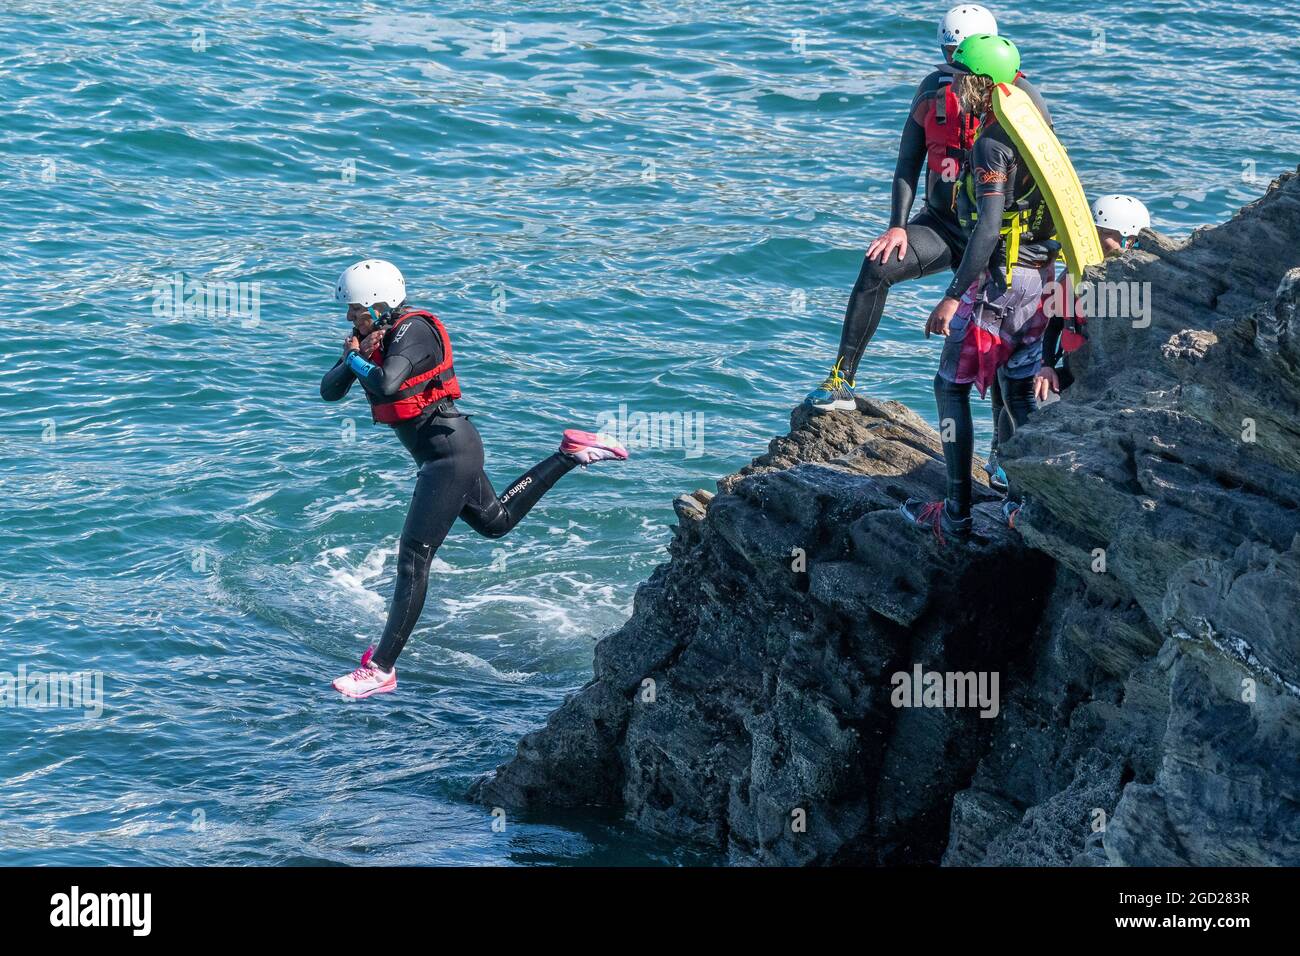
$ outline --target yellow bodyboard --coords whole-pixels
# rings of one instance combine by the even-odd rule
[[[993,107],[999,123],[1004,126],[1027,164],[1052,215],[1067,268],[1077,289],[1081,284],[1084,268],[1103,262],[1104,256],[1084,190],[1066,152],[1030,96],[1018,88],[1007,84],[998,84],[994,87]]]

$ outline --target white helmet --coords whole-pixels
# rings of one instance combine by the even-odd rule
[[[1136,237],[1142,229],[1149,228],[1151,224],[1149,212],[1143,203],[1133,197],[1115,194],[1101,197],[1093,204],[1092,209],[1095,224],[1099,227],[1116,231],[1126,239]]]
[[[997,23],[992,13],[986,7],[976,4],[962,4],[951,9],[946,13],[939,24],[938,37],[940,46],[956,46],[969,36],[983,34],[998,35]]]
[[[336,301],[347,303],[356,303],[368,308],[377,303],[386,303],[389,308],[394,308],[406,301],[405,281],[401,273],[391,262],[375,259],[367,259],[348,267],[340,276],[336,285]]]

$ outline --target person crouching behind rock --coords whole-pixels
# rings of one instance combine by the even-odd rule
[[[1069,367],[1069,357],[1087,342],[1087,319],[1082,303],[1073,295],[1067,271],[1058,276],[1055,292],[1044,297],[1043,306],[1047,319],[1043,336],[1042,364],[1034,380],[1034,392],[1037,403],[1046,403],[1073,383],[1074,377]],[[1093,204],[1092,211],[1103,251],[1108,258],[1121,254],[1137,247],[1139,233],[1151,226],[1150,214],[1143,203],[1130,196],[1116,194],[1102,197]]]
[[[1019,74],[1020,58],[1015,45],[1003,37],[983,35],[966,38],[954,54],[953,65],[963,109],[981,118],[981,133],[972,148],[958,196],[968,204],[960,219],[971,232],[962,261],[943,299],[927,319],[926,332],[947,337],[934,383],[947,476],[946,496],[941,502],[910,499],[899,508],[908,521],[930,529],[942,543],[947,536],[966,538],[971,530],[973,428],[970,401],[971,385],[977,385],[982,396],[995,381],[999,383],[1007,414],[999,415],[999,432],[1006,437],[1034,411],[1033,378],[1040,368],[1046,320],[1039,305],[1054,276],[1053,262],[1059,247],[1052,239],[1056,229],[1045,200],[1006,129],[996,121],[992,106],[994,84],[1011,84]],[[1038,97],[1035,103],[1049,124],[1050,116]]]

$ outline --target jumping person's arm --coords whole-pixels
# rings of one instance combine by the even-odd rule
[[[359,351],[351,351],[347,357],[346,364],[350,371],[369,393],[379,396],[389,396],[399,391],[401,383],[411,376],[413,365],[409,358],[396,355],[386,356],[383,365],[376,365],[363,358]]]
[[[359,342],[354,333],[345,337],[343,357],[322,377],[320,389],[322,399],[330,402],[339,401],[347,395],[356,377],[354,370],[348,363],[349,353],[355,351],[357,345],[370,352],[377,345],[381,333],[376,332],[363,343]]]
[[[402,383],[416,373],[417,368],[432,368],[441,358],[441,348],[431,327],[421,319],[408,319],[399,327],[386,345],[383,365],[376,365],[363,358],[359,351],[350,351],[345,363],[367,391],[373,395],[387,397],[398,392]]]
[[[323,377],[320,384],[320,393],[323,400],[329,402],[339,401],[348,393],[355,378],[353,373],[346,363],[344,359],[340,359]]]

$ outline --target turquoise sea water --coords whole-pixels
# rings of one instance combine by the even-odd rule
[[[0,508],[0,669],[102,674],[103,715],[71,709],[0,709],[0,863],[686,863],[700,858],[602,821],[509,821],[503,833],[461,794],[590,675],[592,642],[627,618],[635,586],[663,559],[674,494],[703,486],[758,455],[832,359],[845,300],[867,243],[883,227],[896,141],[913,88],[937,57],[933,26],[946,5],[864,2],[652,3],[11,2],[0,13],[4,255],[0,426],[6,494]],[[1254,2],[1118,1],[1088,14],[1063,1],[994,8],[1046,97],[1089,193],[1128,191],[1148,202],[1159,228],[1175,234],[1224,219],[1300,156],[1300,134],[1291,114],[1298,17]],[[350,705],[327,687],[380,631],[413,467],[388,430],[370,424],[361,397],[325,406],[316,385],[337,354],[345,324],[329,293],[341,267],[373,254],[403,267],[414,301],[438,311],[453,332],[466,409],[476,413],[497,487],[553,449],[563,428],[619,411],[702,415],[702,448],[640,448],[628,464],[569,475],[509,538],[489,542],[458,526],[440,552],[425,614],[399,666],[399,693]],[[874,396],[901,399],[933,418],[929,387],[939,347],[919,331],[947,278],[898,287],[858,379]],[[256,282],[257,314],[169,311],[159,281]]]

